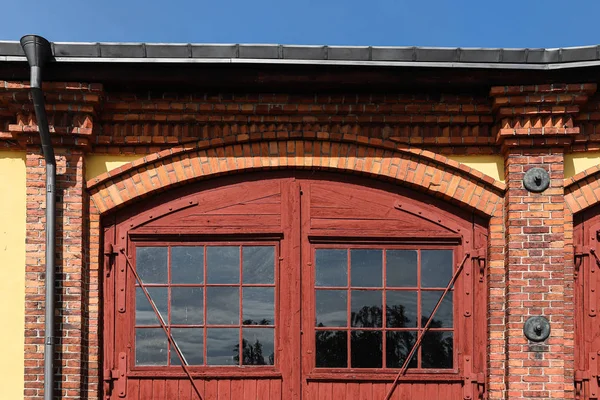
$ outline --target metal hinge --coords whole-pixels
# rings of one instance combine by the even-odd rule
[[[485,375],[482,373],[473,373],[472,361],[470,356],[464,356],[463,394],[463,400],[481,400],[484,398],[485,386]],[[474,383],[477,389],[477,394],[475,392]]]
[[[119,355],[118,365],[119,363],[119,369],[105,369],[103,377],[104,385],[104,393],[105,399],[110,399],[114,389],[119,397],[126,397],[126,381],[125,372],[127,367],[126,356],[126,352],[120,352]]]
[[[575,386],[575,400],[586,399],[599,399],[600,393],[600,387],[598,377],[598,357],[600,357],[596,352],[593,352],[588,354],[588,370],[579,370],[575,372],[574,380]],[[588,382],[587,386],[584,382]]]
[[[118,253],[114,248],[113,244],[108,242],[105,246],[104,250],[104,254],[106,258],[106,277],[110,277],[111,272],[114,267],[115,261],[115,259],[118,254]]]
[[[487,249],[483,247],[479,247],[481,248],[473,249],[471,258],[477,261],[477,265],[479,269],[479,282],[483,282],[484,281],[486,261],[487,259],[486,250]]]
[[[589,256],[589,252],[584,251],[583,246],[579,244],[575,244],[574,247],[574,279],[578,278],[579,273],[581,265],[583,264],[583,257],[585,257]]]

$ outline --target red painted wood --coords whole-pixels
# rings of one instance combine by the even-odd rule
[[[167,398],[166,395],[166,383],[164,379],[154,379],[153,382],[152,395],[154,400],[164,399]]]
[[[191,382],[188,380],[179,380],[178,391],[179,396],[178,399],[182,399],[193,398],[191,397],[192,391]],[[202,385],[203,387],[203,383],[202,381]]]
[[[318,399],[319,391],[319,383],[317,382],[312,382],[303,386],[303,399]]]
[[[210,379],[206,381],[205,382],[204,400],[217,400],[218,398],[218,381],[214,379]]]
[[[243,398],[244,390],[244,381],[240,379],[236,379],[231,381],[231,392],[230,392],[232,400],[238,399],[242,399]]]
[[[244,394],[243,398],[249,400],[258,400],[257,395],[257,381],[255,380],[244,380]]]
[[[360,383],[351,382],[350,383],[346,383],[346,399],[349,400],[359,400],[360,398]]]
[[[257,392],[257,399],[269,399],[270,397],[270,382],[266,380],[257,380],[256,394]]]
[[[217,242],[221,239],[243,241],[266,237],[280,244],[276,278],[276,364],[273,368],[191,367],[204,399],[310,400],[315,399],[384,399],[395,371],[386,369],[368,372],[361,370],[317,370],[314,361],[314,267],[312,258],[315,244],[326,239],[345,247],[350,237],[353,243],[380,243],[382,239],[392,238],[410,249],[407,239],[420,238],[419,247],[433,240],[455,248],[455,261],[474,248],[487,245],[486,221],[480,221],[469,213],[407,189],[359,178],[334,175],[279,172],[223,178],[165,193],[117,213],[114,224],[107,220],[104,240],[115,240],[116,248],[124,247],[131,255],[137,235],[150,235],[159,242],[164,242],[166,235],[179,234],[185,239]],[[115,274],[105,278],[104,324],[104,363],[109,366],[119,352],[128,352],[128,397],[133,399],[186,400],[196,398],[189,381],[180,368],[136,367],[134,363],[134,289],[132,278],[128,277],[125,313],[115,312]],[[474,371],[484,371],[486,361],[485,354],[486,282],[479,283],[479,271],[473,263],[471,297],[463,296],[466,281],[459,279],[455,286],[455,354],[472,355]],[[420,374],[409,381],[401,379],[392,399],[461,399],[462,359],[455,358],[455,370]],[[179,203],[192,200],[198,204],[165,214],[171,201]],[[468,319],[461,318],[464,309],[471,309],[473,315]],[[446,238],[462,237],[460,246]],[[142,224],[130,231],[131,219]],[[122,254],[117,259],[117,266],[125,266]],[[405,204],[410,212],[398,209],[397,204]]]
[[[359,391],[359,399],[362,400],[371,400],[372,398],[372,388],[373,384],[370,382],[363,382],[358,386],[360,386]]]
[[[279,367],[283,377],[281,395],[282,399],[300,399],[302,389],[301,385],[302,373],[301,355],[303,351],[300,336],[302,315],[300,281],[301,283],[301,236],[298,228],[301,222],[300,217],[301,193],[300,185],[296,179],[282,180],[282,229],[284,233],[284,237],[281,243],[281,250],[282,259],[280,265],[280,320],[278,349],[280,349],[279,358]]]
[[[345,383],[334,382],[336,383],[332,383],[332,399],[342,399],[345,397],[346,391],[346,387]]]
[[[143,400],[148,399],[148,400],[153,399],[153,380],[151,379],[141,379],[143,380],[139,380],[139,398],[140,400],[145,399]]]
[[[231,398],[231,381],[227,379],[223,379],[218,381],[218,399],[221,400],[230,400]]]
[[[270,380],[270,390],[269,388],[270,396],[270,400],[282,400],[281,389],[281,381],[275,380]],[[232,396],[232,400],[236,398]]]
[[[130,379],[127,383],[127,399],[130,400],[140,400],[139,393],[140,388],[139,381]],[[111,398],[116,398],[116,396],[112,396]]]
[[[177,379],[168,379],[167,381],[166,379],[165,398],[168,399],[179,399],[179,385],[180,381]]]
[[[333,398],[332,387],[332,383],[328,382],[322,382],[318,383],[318,398],[324,400],[331,400],[335,398]]]
[[[373,382],[372,385],[372,399],[377,400],[384,399],[386,394],[387,394],[386,388],[386,384],[381,382]]]
[[[592,368],[590,355],[594,355],[597,361],[597,355],[600,351],[600,328],[598,310],[599,301],[597,293],[592,292],[593,286],[598,287],[600,283],[600,270],[596,263],[596,259],[590,251],[596,251],[596,254],[600,254],[599,236],[600,224],[600,207],[595,207],[574,217],[574,243],[577,249],[583,256],[579,259],[577,277],[575,281],[575,370],[578,371],[577,375],[589,376]],[[586,379],[582,382],[581,399],[586,400],[592,396],[591,381]]]
[[[115,280],[116,258],[114,254],[109,257],[103,256],[104,263],[102,272],[104,293],[104,309],[103,332],[104,341],[103,352],[104,359],[103,368],[108,370],[117,369],[115,347]],[[105,249],[110,249],[111,245],[115,251],[116,235],[115,222],[114,217],[107,220],[110,224],[104,227],[103,244]],[[108,393],[104,392],[115,387],[114,381],[112,384],[102,384],[103,397]],[[135,393],[133,399],[137,400],[137,386],[135,386]],[[132,390],[131,386],[128,382],[127,386],[128,392]]]

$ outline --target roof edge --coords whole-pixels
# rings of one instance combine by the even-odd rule
[[[414,66],[478,68],[533,69],[552,69],[582,67],[600,65],[600,45],[558,48],[525,48],[409,47],[375,46],[338,46],[255,44],[205,44],[183,43],[121,43],[99,42],[52,42],[53,57],[60,62],[190,63],[230,63],[324,65],[383,66]],[[0,61],[25,61],[24,55],[18,41],[0,41]]]

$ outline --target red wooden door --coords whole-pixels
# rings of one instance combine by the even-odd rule
[[[575,254],[575,308],[576,312],[575,327],[576,336],[575,381],[576,399],[596,399],[600,398],[598,375],[600,347],[600,325],[598,313],[598,297],[600,269],[600,261],[598,257],[600,234],[600,208],[597,207],[579,214],[575,218],[574,234]]]
[[[290,174],[286,172],[230,178],[181,189],[105,219],[104,322],[105,395],[107,399],[300,399],[384,399],[407,353],[421,334],[424,340],[393,392],[393,399],[475,399],[482,394],[481,376],[485,363],[485,275],[482,269],[488,232],[475,216],[404,189],[334,175]],[[460,265],[460,273],[433,317],[427,333],[424,328],[451,277]]]
[[[116,215],[106,231],[107,267],[105,273],[105,394],[107,398],[140,400],[153,399],[185,400],[192,399],[277,399],[298,398],[299,373],[296,367],[300,349],[294,337],[299,335],[299,298],[288,295],[296,292],[299,270],[290,263],[290,226],[288,205],[298,203],[289,197],[290,178],[278,177],[245,181],[232,178],[183,189]]]
[[[357,183],[310,179],[302,181],[302,270],[303,328],[302,343],[303,399],[349,399],[384,400],[389,392],[393,399],[476,399],[483,395],[483,375],[484,355],[485,288],[483,275],[473,257],[477,249],[485,248],[487,241],[485,230],[474,221],[472,216],[453,209],[451,213],[433,206],[428,199],[380,185],[365,186]],[[433,309],[456,269],[463,261],[465,266],[464,272],[442,302],[426,334],[423,329]],[[418,337],[424,332],[424,340],[409,364],[409,368],[392,390],[392,383]]]

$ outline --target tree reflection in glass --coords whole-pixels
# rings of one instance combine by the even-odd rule
[[[347,331],[316,331],[316,367],[327,368],[343,368],[347,367]]]
[[[274,333],[273,329],[264,329],[243,329],[242,350],[242,365],[274,365],[275,360],[274,349]],[[239,344],[234,347],[234,361],[239,362],[240,357]]]

